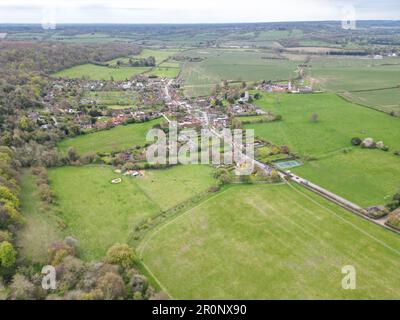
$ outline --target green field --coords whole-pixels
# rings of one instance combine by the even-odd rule
[[[400,299],[400,278],[396,276],[398,272],[400,239],[397,235],[361,219],[306,191],[284,185],[265,186],[240,186],[227,189],[160,228],[150,235],[140,248],[145,264],[173,299],[385,299]],[[342,290],[341,283],[344,276],[340,270],[347,265],[355,266],[357,273],[357,290]]]
[[[149,72],[149,75],[157,76],[158,77],[175,78],[179,75],[180,71],[180,68],[172,67],[156,67],[155,69]]]
[[[396,116],[400,116],[400,88],[394,88],[396,89],[375,90],[371,91],[355,92],[347,92],[342,94],[345,98],[360,104],[368,106],[387,113],[391,113],[393,112]]]
[[[185,94],[189,96],[198,96],[210,94],[213,88],[216,84],[220,84],[222,80],[237,81],[255,81],[267,79],[268,80],[284,80],[296,76],[296,69],[299,62],[282,59],[262,59],[271,54],[269,51],[255,50],[233,50],[211,49],[202,49],[185,52],[185,55],[203,58],[203,62],[186,62],[183,66],[182,74],[184,81]]]
[[[52,75],[56,77],[69,78],[85,78],[93,80],[110,80],[112,77],[114,80],[121,81],[130,78],[138,74],[151,72],[148,74],[164,77],[176,78],[180,71],[180,64],[176,62],[166,61],[180,50],[159,50],[145,49],[138,55],[133,55],[129,57],[119,58],[114,59],[106,62],[112,67],[93,65],[95,64],[84,64],[65,69]],[[156,60],[157,68],[143,67],[130,67],[126,66],[116,67],[117,61],[128,63],[130,58],[136,60],[149,57],[154,56]],[[92,38],[94,42],[99,39],[110,39],[106,37],[100,36]]]
[[[136,146],[143,146],[146,142],[146,136],[148,131],[153,128],[154,125],[161,123],[161,118],[142,123],[125,125],[121,125],[108,130],[104,130],[75,137],[76,138],[68,138],[61,141],[58,145],[59,149],[64,152],[70,147],[74,147],[79,154],[83,155],[92,152],[108,153],[114,151],[121,151]]]
[[[349,103],[334,94],[286,95],[263,94],[262,100],[254,102],[266,110],[270,110],[275,114],[282,114],[282,121],[245,126],[256,129],[255,135],[277,144],[286,145],[302,156],[320,156],[346,148],[351,146],[350,141],[353,137],[360,136],[361,138],[372,137],[377,141],[382,140],[394,150],[400,149],[400,120],[364,107]],[[311,122],[311,117],[314,112],[319,116],[316,122]]]
[[[400,89],[378,90],[375,89],[391,88],[400,85],[400,58],[386,58],[379,60],[364,57],[360,58],[346,57],[313,57],[310,63],[311,67],[306,69],[306,74],[314,84],[314,88],[343,93],[349,100],[387,112],[393,112],[400,114],[400,108],[398,100],[400,96]],[[375,90],[368,92],[352,92],[360,90]]]
[[[180,166],[165,170],[147,171],[144,177],[138,178],[123,177],[113,172],[112,167],[104,167],[89,166],[85,167],[64,167],[50,170],[49,173],[52,189],[56,192],[58,205],[58,209],[67,225],[66,233],[75,237],[79,240],[83,257],[88,260],[101,258],[109,247],[117,242],[126,243],[137,224],[165,210],[169,209],[198,194],[205,191],[215,183],[212,176],[213,168],[204,166]],[[111,184],[111,179],[122,177],[123,183],[116,185]],[[165,187],[173,184],[173,188]]]
[[[138,107],[134,105],[106,105],[107,109],[116,110],[117,110],[134,109]]]
[[[63,233],[60,228],[59,224],[60,220],[51,206],[45,206],[38,194],[38,189],[36,183],[36,177],[32,175],[30,171],[26,169],[21,178],[21,210],[24,220],[24,224],[17,234],[17,243],[21,257],[35,263],[45,263],[47,260],[47,250],[52,243],[63,239]]]
[[[84,64],[65,69],[52,75],[56,77],[69,78],[85,78],[93,80],[109,80],[112,78],[117,81],[129,79],[135,75],[143,73],[150,69],[146,67],[127,67],[113,68],[104,66],[100,66],[92,64]]]
[[[395,156],[390,152],[363,150],[358,148],[352,152],[346,154],[347,149],[352,150],[350,140],[354,137],[372,137],[377,141],[382,140],[392,151],[400,149],[400,132],[399,128],[400,120],[379,112],[347,102],[333,94],[295,95],[270,95],[264,94],[262,99],[256,103],[266,110],[271,110],[276,114],[282,114],[282,121],[269,123],[249,125],[244,127],[255,129],[255,135],[279,145],[288,145],[292,151],[304,158],[314,157],[318,160],[306,162],[305,166],[292,170],[315,183],[320,184],[330,190],[346,197],[362,206],[384,204],[389,201],[388,195],[393,195],[400,186],[400,158]],[[319,114],[316,122],[310,121],[313,113]]]
[[[308,162],[304,166],[291,169],[295,173],[321,185],[329,190],[350,200],[364,207],[376,205],[382,205],[388,203],[396,192],[400,189],[400,158],[396,157],[392,154],[377,150],[355,150],[348,153],[340,153],[315,161]]]
[[[156,59],[156,64],[158,65],[169,59],[171,57],[180,51],[178,49],[174,50],[159,49],[158,50],[152,49],[145,49],[147,48],[143,49],[139,55],[133,55],[129,57],[122,58],[118,58],[108,61],[109,64],[114,65],[119,61],[126,63],[128,63],[130,58],[137,60],[144,58],[148,58],[148,57],[152,56]]]
[[[122,106],[131,105],[135,102],[137,97],[137,93],[133,91],[85,91],[83,97],[81,101],[84,104],[89,102],[93,102],[100,106],[104,105],[108,106],[109,105],[115,105]]]
[[[260,115],[257,115],[253,116],[240,116],[235,118],[239,120],[242,122],[251,122],[260,121],[264,119],[265,119],[265,117]]]

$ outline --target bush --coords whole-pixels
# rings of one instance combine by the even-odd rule
[[[129,268],[131,267],[135,264],[136,260],[136,255],[133,248],[126,244],[116,244],[110,248],[107,252],[106,257],[106,262],[111,264],[115,264],[120,266],[124,268]]]
[[[17,226],[22,224],[23,221],[22,216],[17,210],[13,204],[14,203],[8,202],[10,201],[6,201],[2,203],[4,204],[0,204],[0,226],[4,227],[5,228],[11,225]]]
[[[356,137],[351,140],[351,144],[354,146],[358,146],[361,145],[362,141],[360,138]]]
[[[0,243],[6,241],[8,242],[12,242],[13,236],[11,232],[3,230],[0,230]]]
[[[100,290],[103,294],[103,298],[107,300],[115,300],[123,298],[125,294],[125,285],[122,278],[118,275],[114,273],[107,273],[99,279],[96,289]]]
[[[395,212],[390,215],[388,220],[387,223],[388,224],[396,228],[400,228],[400,212]]]
[[[209,188],[208,191],[210,193],[215,193],[219,191],[220,189],[221,188],[217,186],[213,186]]]
[[[68,148],[67,152],[68,158],[70,162],[77,162],[75,161],[79,160],[79,156],[75,149],[76,148],[71,147],[69,148]]]
[[[17,208],[20,206],[20,203],[18,198],[11,190],[4,186],[0,186],[0,202],[11,202],[14,207]]]
[[[54,193],[50,188],[49,186],[45,184],[41,184],[39,187],[39,193],[41,200],[46,202],[50,204],[54,202],[55,198],[55,194]]]
[[[0,243],[0,267],[7,269],[13,267],[16,261],[17,252],[15,250],[13,246],[10,242],[6,241],[4,241]]]
[[[34,299],[35,288],[33,284],[23,275],[19,274],[16,274],[13,278],[12,282],[10,286],[11,290],[11,299],[16,300],[29,300]]]
[[[75,248],[72,247],[64,242],[54,242],[50,247],[48,251],[49,255],[49,263],[54,266],[58,265],[62,262],[65,257],[70,256],[75,256]]]

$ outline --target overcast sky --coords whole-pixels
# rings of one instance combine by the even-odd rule
[[[400,20],[400,0],[262,0],[126,0],[0,0],[0,23],[39,23],[50,20],[56,23],[202,23],[245,22],[303,21],[320,20],[344,20],[354,6],[356,19],[361,20],[369,19],[378,20],[385,19]]]

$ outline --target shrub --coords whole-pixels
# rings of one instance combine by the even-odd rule
[[[0,267],[5,268],[9,268],[13,267],[16,261],[17,252],[15,250],[13,246],[10,242],[7,241],[3,241],[0,245]]]
[[[10,225],[21,225],[23,221],[22,216],[16,209],[14,205],[10,201],[6,201],[2,203],[4,204],[0,204],[0,226],[6,227]]]
[[[106,256],[106,261],[111,264],[116,264],[124,268],[129,268],[133,266],[135,264],[136,260],[136,255],[133,248],[126,244],[115,244],[115,245],[108,249]]]
[[[76,148],[71,147],[69,148],[68,148],[67,152],[68,158],[70,161],[71,162],[77,162],[75,161],[79,160],[79,156],[75,149]]]
[[[11,290],[11,299],[16,300],[27,300],[34,299],[35,288],[33,284],[23,275],[19,274],[16,274],[13,278],[12,282],[10,286]]]
[[[400,211],[398,212],[393,212],[389,217],[387,223],[392,226],[396,228],[400,228]]]
[[[232,178],[230,174],[229,173],[225,173],[221,175],[220,175],[218,179],[221,184],[224,185],[228,184],[232,182]]]
[[[358,146],[361,145],[362,141],[360,138],[356,137],[351,140],[351,144],[354,146]]]
[[[66,256],[63,260],[58,269],[58,273],[57,275],[64,284],[70,289],[75,287],[82,276],[84,271],[84,263],[80,259],[70,256]]]
[[[104,299],[109,300],[115,300],[123,298],[125,294],[125,285],[121,277],[121,276],[118,275],[114,273],[107,273],[99,279],[98,283],[96,288],[102,292],[103,294]]]
[[[50,204],[54,202],[55,196],[54,192],[51,190],[49,186],[45,184],[41,184],[39,187],[39,193],[41,200],[46,202]]]
[[[3,200],[6,200],[12,203],[15,208],[18,208],[20,205],[19,199],[17,197],[11,190],[4,186],[0,186],[0,202],[7,202]]]
[[[131,279],[129,283],[131,289],[133,293],[133,294],[138,293],[140,293],[140,300],[141,299],[145,296],[147,289],[148,291],[149,285],[148,280],[143,276],[139,274],[135,273],[131,276]],[[139,299],[135,299],[135,300],[139,300]]]
[[[11,232],[3,230],[0,230],[0,243],[5,241],[7,242],[11,242],[13,238],[13,236]]]
[[[219,191],[221,189],[217,186],[213,186],[209,188],[208,192],[211,193],[215,193]]]
[[[75,254],[75,249],[69,245],[64,242],[54,242],[50,247],[48,251],[49,255],[49,263],[54,266],[58,265],[62,262],[65,257],[70,256],[74,256]]]

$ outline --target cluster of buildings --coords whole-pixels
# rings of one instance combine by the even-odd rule
[[[259,107],[252,104],[247,103],[245,104],[236,104],[229,107],[228,110],[229,114],[233,115],[234,116],[244,116],[259,115],[263,115],[267,113]]]
[[[298,86],[293,83],[290,81],[287,83],[280,83],[264,82],[258,86],[258,89],[266,92],[273,93],[294,93],[292,94],[301,93],[312,93],[313,91],[313,87],[308,85]]]

